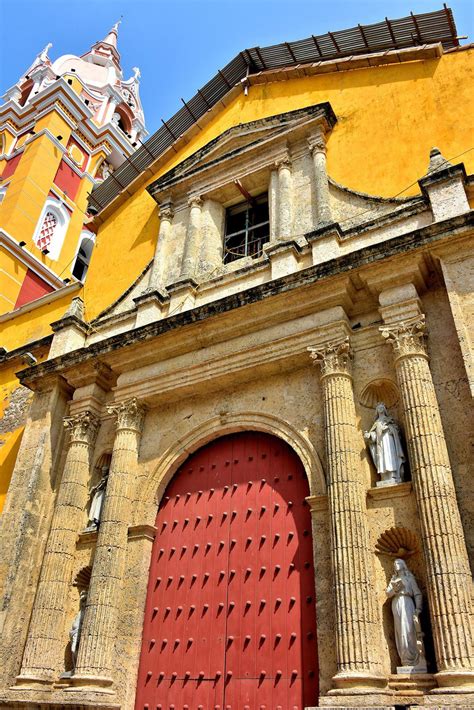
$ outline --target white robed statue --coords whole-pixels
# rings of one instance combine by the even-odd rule
[[[92,498],[90,506],[86,531],[92,531],[97,530],[99,526],[106,488],[108,475],[108,467],[102,467],[102,476],[98,484],[91,489],[90,494]]]
[[[419,617],[422,607],[422,595],[414,576],[408,568],[404,560],[397,558],[394,562],[394,573],[386,590],[387,596],[392,599],[392,610],[394,621],[396,648],[402,665],[396,669],[398,673],[426,673],[427,669],[424,651]]]
[[[368,442],[372,458],[378,474],[381,476],[381,481],[377,481],[377,486],[393,485],[402,482],[403,478],[403,469],[405,460],[405,456],[402,448],[398,426],[393,417],[388,414],[385,404],[381,402],[375,407],[376,417],[374,423],[369,431],[364,433],[364,437]]]

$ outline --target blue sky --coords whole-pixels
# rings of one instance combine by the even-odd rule
[[[104,37],[112,24],[123,14],[119,37],[119,45],[125,77],[129,78],[133,65],[141,68],[141,94],[148,129],[151,133],[161,125],[160,119],[170,117],[181,105],[180,97],[187,99],[236,54],[244,48],[300,39],[307,36],[379,21],[385,17],[396,18],[415,12],[428,12],[442,8],[440,0],[308,0],[40,0],[0,0],[0,93],[4,92],[26,70],[36,54],[50,41],[54,44],[49,56],[54,59],[64,53],[81,54],[96,41]],[[474,0],[452,0],[448,5],[453,9],[459,35],[469,35],[468,41],[474,41]]]

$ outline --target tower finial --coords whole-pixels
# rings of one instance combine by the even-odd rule
[[[123,17],[122,15],[119,20],[114,24],[103,41],[108,44],[114,46],[112,47],[117,48],[118,29]]]

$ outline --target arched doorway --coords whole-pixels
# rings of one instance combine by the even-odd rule
[[[156,520],[157,533],[152,552],[137,690],[136,710],[299,710],[317,704],[318,680],[313,560],[310,511],[304,500],[310,491],[301,461],[285,442],[265,433],[246,432],[228,435],[206,445],[191,456],[181,467],[168,486],[159,508]]]

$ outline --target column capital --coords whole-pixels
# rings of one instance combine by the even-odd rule
[[[384,325],[379,329],[383,338],[392,345],[396,358],[418,355],[427,357],[426,340],[426,327],[424,314],[415,319],[410,321],[402,321],[397,323]]]
[[[319,153],[326,155],[327,149],[324,133],[321,128],[317,133],[307,139],[309,150],[312,155]]]
[[[174,207],[172,201],[167,201],[159,205],[159,215],[160,221],[167,221],[171,222],[174,216]]]
[[[292,165],[291,159],[290,158],[288,154],[275,162],[275,166],[278,171],[279,171],[283,169],[291,169]]]
[[[65,428],[71,432],[70,439],[70,444],[74,442],[82,442],[91,445],[94,443],[98,430],[100,421],[97,416],[90,411],[87,410],[76,415],[64,418],[63,421]]]
[[[188,201],[188,205],[191,209],[193,208],[197,208],[201,209],[203,204],[203,200],[201,196],[197,195],[193,195],[189,197]]]
[[[341,374],[351,376],[352,362],[353,354],[348,335],[347,337],[313,346],[307,347],[311,357],[315,364],[319,365],[321,369],[321,378],[330,375]]]
[[[142,429],[146,410],[145,406],[134,397],[134,398],[119,403],[108,405],[106,408],[108,412],[116,416],[117,430],[122,429],[130,429],[140,433]]]

